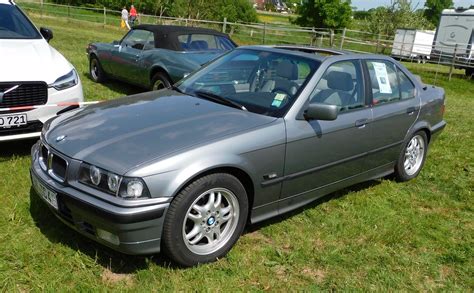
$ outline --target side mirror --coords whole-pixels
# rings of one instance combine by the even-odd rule
[[[47,28],[41,27],[40,30],[41,35],[45,38],[48,43],[51,39],[53,39],[53,34],[52,30],[51,30]]]
[[[337,105],[333,105],[318,103],[310,103],[307,109],[304,114],[304,118],[307,120],[334,120],[338,117],[339,108]]]
[[[111,43],[115,46],[116,46],[120,44],[121,43],[117,40],[115,40]]]

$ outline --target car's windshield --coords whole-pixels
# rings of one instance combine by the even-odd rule
[[[196,92],[205,92],[225,98],[245,107],[248,111],[274,117],[282,117],[293,103],[309,79],[320,65],[319,61],[291,54],[250,49],[237,49],[220,58],[177,84],[178,90],[191,95],[196,95]]]
[[[37,39],[41,38],[38,32],[25,15],[15,5],[5,4],[0,4],[0,39]]]

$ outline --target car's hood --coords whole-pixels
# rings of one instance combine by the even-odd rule
[[[70,157],[90,163],[119,174],[124,174],[131,169],[141,164],[195,145],[210,142],[220,138],[274,121],[274,118],[247,112],[208,101],[168,90],[154,92],[150,92],[127,97],[94,105],[70,114],[65,114],[53,120],[47,125],[46,140],[48,144],[60,152]],[[66,136],[64,140],[57,142],[57,137]]]
[[[72,69],[72,65],[59,53],[53,48],[43,39],[20,40],[2,39],[0,47],[0,81],[43,81],[49,84],[53,83],[57,78],[66,74]]]

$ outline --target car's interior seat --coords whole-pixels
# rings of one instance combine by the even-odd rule
[[[196,41],[192,41],[189,45],[189,49],[194,50],[207,50],[208,48],[208,43],[206,41],[202,40],[198,40]]]
[[[260,91],[265,92],[281,92],[293,95],[298,91],[299,85],[294,81],[298,80],[298,66],[294,63],[288,60],[283,60],[277,64],[275,70],[275,76],[272,78],[265,81]]]
[[[342,107],[351,104],[352,97],[351,93],[354,88],[354,84],[351,76],[349,73],[336,71],[332,71],[327,74],[325,78],[327,82],[327,89],[324,89],[317,94],[313,99],[313,101],[321,103],[336,105]]]

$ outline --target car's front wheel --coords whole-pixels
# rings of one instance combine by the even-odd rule
[[[410,137],[404,148],[400,154],[399,158],[395,167],[395,176],[398,181],[407,181],[412,179],[416,177],[420,172],[424,164],[427,152],[428,146],[428,141],[426,133],[423,131],[419,131]]]
[[[183,266],[192,266],[202,263],[212,262],[226,255],[239,238],[244,228],[247,219],[248,207],[247,195],[244,187],[236,177],[225,173],[217,173],[202,177],[191,183],[178,194],[169,207],[164,224],[162,241],[164,249],[173,261]]]
[[[89,71],[91,79],[95,82],[100,83],[105,81],[106,79],[106,75],[102,68],[98,59],[94,56],[93,55],[90,59],[90,69]]]
[[[171,82],[168,77],[164,73],[160,72],[157,72],[153,77],[151,83],[152,85],[151,90],[158,90],[171,87]]]

